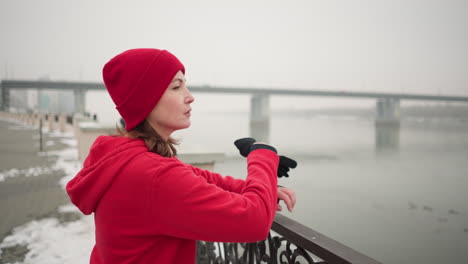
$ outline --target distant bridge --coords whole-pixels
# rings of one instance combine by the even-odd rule
[[[297,96],[313,96],[336,97],[369,98],[373,98],[377,99],[384,98],[388,98],[404,100],[446,101],[468,102],[468,96],[454,96],[432,95],[420,94],[398,93],[355,92],[345,91],[312,90],[292,89],[251,88],[227,87],[210,86],[205,85],[201,86],[189,86],[190,91],[196,92],[213,93],[246,94],[282,95]],[[77,90],[104,90],[106,89],[103,83],[91,82],[75,82],[53,81],[40,81],[18,80],[2,80],[0,86],[4,89],[40,89]]]
[[[199,86],[188,86],[192,92],[238,94],[247,94],[252,95],[250,117],[250,132],[251,136],[262,141],[269,141],[270,114],[269,99],[270,95],[301,96],[342,97],[376,99],[376,145],[377,149],[397,149],[399,145],[400,109],[400,100],[406,100],[464,102],[468,102],[468,96],[450,96],[419,94],[362,92],[313,90],[287,89],[255,88],[223,87]],[[48,90],[52,89],[65,90],[71,90],[74,92],[75,104],[75,111],[81,113],[85,113],[85,95],[88,90],[105,90],[104,83],[86,82],[42,81],[14,80],[4,80],[0,82],[2,99],[1,110],[8,111],[9,107],[10,90],[15,89],[29,89]]]

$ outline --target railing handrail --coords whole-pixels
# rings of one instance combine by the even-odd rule
[[[347,246],[324,235],[312,229],[281,214],[277,213],[271,229],[295,245],[300,247],[322,259],[327,263],[349,263],[372,264],[379,264],[381,263]]]

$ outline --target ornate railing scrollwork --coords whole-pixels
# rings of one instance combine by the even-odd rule
[[[316,263],[307,251],[300,247],[294,245],[283,237],[277,236],[272,236],[271,232],[266,240],[253,243],[218,243],[197,241],[197,263],[202,264],[231,264],[265,263],[284,264],[307,263]],[[301,257],[305,261],[298,262]]]

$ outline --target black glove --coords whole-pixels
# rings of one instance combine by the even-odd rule
[[[251,146],[256,142],[256,140],[252,138],[243,138],[236,140],[234,143],[235,145],[238,149],[242,157],[247,157],[251,150]]]
[[[265,148],[270,149],[276,152],[276,148],[275,150],[272,146],[262,144],[258,144],[253,147],[256,140],[252,138],[243,138],[236,140],[234,143],[243,157],[247,157],[250,152],[254,149],[259,148]],[[289,177],[288,173],[291,168],[296,168],[297,164],[297,162],[296,161],[285,156],[279,156],[279,164],[278,168],[277,175],[279,178],[284,177]]]
[[[234,143],[239,150],[240,154],[244,157],[247,157],[250,152],[257,149],[267,149],[277,153],[277,150],[272,146],[265,144],[260,143],[254,144],[256,140],[252,138],[243,138],[236,140]]]
[[[284,177],[289,177],[288,173],[290,169],[292,169],[296,168],[297,164],[297,162],[296,161],[285,156],[279,156],[279,163],[278,170],[277,174],[279,178]]]

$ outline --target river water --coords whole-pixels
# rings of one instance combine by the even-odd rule
[[[462,119],[444,118],[421,118],[403,119],[401,123],[399,152],[381,154],[375,150],[374,122],[372,116],[328,115],[322,114],[272,114],[271,119],[271,142],[281,154],[295,158],[299,164],[290,177],[280,179],[280,183],[295,190],[297,195],[297,204],[293,213],[282,212],[287,216],[319,232],[384,263],[468,263],[468,122]],[[193,111],[191,128],[176,132],[175,136],[182,140],[181,150],[199,150],[226,153],[226,161],[216,164],[215,171],[223,174],[243,178],[246,172],[244,159],[238,157],[232,142],[236,139],[248,135],[249,115],[247,111]]]

